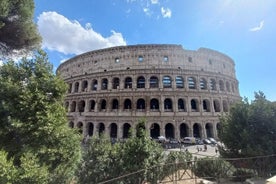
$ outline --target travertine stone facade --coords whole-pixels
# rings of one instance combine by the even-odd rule
[[[231,104],[240,99],[238,84],[235,74],[235,65],[232,59],[226,55],[210,49],[202,48],[195,51],[183,49],[181,45],[159,45],[139,45],[115,47],[88,52],[77,56],[61,64],[57,71],[68,84],[69,88],[65,101],[65,105],[68,111],[69,126],[79,128],[83,136],[94,136],[103,133],[112,138],[127,138],[130,127],[135,129],[139,119],[145,117],[147,121],[146,128],[152,138],[162,135],[168,138],[180,139],[187,136],[191,136],[203,138],[208,137],[217,137],[217,129],[219,125],[219,114],[227,113]]]

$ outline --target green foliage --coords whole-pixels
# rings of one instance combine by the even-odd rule
[[[79,161],[81,156],[80,143],[80,137],[67,126],[66,113],[63,104],[64,95],[66,90],[66,85],[61,79],[53,74],[52,69],[52,65],[48,62],[46,54],[39,50],[34,59],[30,60],[24,59],[19,64],[11,61],[3,65],[0,69],[0,140],[1,138],[0,147],[8,153],[8,159],[14,158],[14,163],[16,167],[20,167],[23,163],[22,158],[26,153],[35,155],[38,161],[40,166],[46,166],[49,172],[49,177],[53,183],[64,183],[68,178],[72,177]]]
[[[204,158],[197,160],[195,167],[193,168],[193,172],[194,172],[196,176],[213,180],[217,180],[221,178],[227,178],[231,176],[232,174],[233,166],[228,162],[222,159],[218,158],[211,159],[207,157],[208,158]]]
[[[39,47],[41,41],[41,37],[38,33],[37,28],[33,21],[34,4],[34,0],[12,0],[14,1],[6,0],[0,0],[0,54],[2,55],[7,54],[11,52],[15,49],[16,50],[20,50],[25,49],[23,50],[29,51]]]
[[[222,128],[219,133],[219,137],[226,146],[220,150],[221,155],[225,157],[244,157],[264,155],[275,154],[276,152],[276,104],[265,99],[264,93],[260,92],[255,94],[255,100],[250,103],[246,100],[238,103],[230,109],[230,114],[221,118]]]
[[[141,133],[139,137],[132,137],[128,139],[123,143],[116,143],[112,145],[108,139],[102,137],[100,138],[93,138],[89,141],[88,146],[85,150],[83,160],[79,168],[78,177],[80,183],[97,183],[110,180],[116,178],[120,176],[126,176],[122,178],[113,180],[109,183],[137,184],[146,179],[152,183],[156,183],[157,177],[160,173],[155,166],[160,166],[163,161],[163,151],[160,145],[150,139],[141,128]],[[135,174],[131,174],[131,173],[135,172]],[[129,173],[131,175],[127,176]]]

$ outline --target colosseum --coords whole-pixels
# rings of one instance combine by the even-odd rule
[[[68,122],[70,127],[79,129],[84,137],[93,136],[104,134],[111,138],[121,139],[129,137],[129,130],[136,127],[141,117],[146,120],[146,130],[153,139],[163,135],[167,138],[178,139],[189,136],[202,138],[211,137],[217,138],[217,130],[220,126],[219,117],[222,113],[227,113],[231,104],[240,99],[238,84],[235,74],[235,65],[233,60],[225,54],[210,49],[202,48],[195,50],[186,50],[181,45],[167,44],[150,44],[144,45],[121,46],[92,51],[74,57],[63,63],[58,67],[57,72],[69,86],[65,101],[65,105],[68,111]]]

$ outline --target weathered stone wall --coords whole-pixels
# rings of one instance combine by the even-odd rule
[[[231,104],[240,99],[238,86],[238,82],[235,75],[235,65],[232,59],[225,55],[216,51],[204,48],[194,51],[184,49],[179,45],[136,45],[128,46],[116,47],[89,52],[75,57],[67,61],[60,65],[57,71],[64,79],[68,84],[69,88],[65,103],[68,110],[69,123],[71,127],[76,127],[80,128],[84,136],[98,135],[100,133],[104,133],[113,138],[125,138],[129,127],[134,128],[140,118],[146,117],[147,123],[146,128],[149,132],[151,136],[155,138],[159,135],[177,139],[187,136],[206,137],[217,137],[217,129],[219,126],[219,114],[223,113],[227,113]],[[131,78],[131,82],[127,81]]]

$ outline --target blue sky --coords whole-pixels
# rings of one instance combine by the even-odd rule
[[[236,65],[236,75],[239,81],[240,96],[244,97],[248,97],[251,101],[254,97],[254,92],[259,90],[264,92],[267,98],[272,101],[276,101],[276,14],[276,0],[268,0],[264,1],[260,0],[80,0],[35,0],[35,20],[38,26],[39,31],[43,38],[43,48],[48,54],[50,60],[56,69],[63,62],[77,54],[80,54],[92,50],[121,45],[146,44],[181,44],[184,49],[195,50],[204,47],[216,50],[226,54],[234,60]]]

